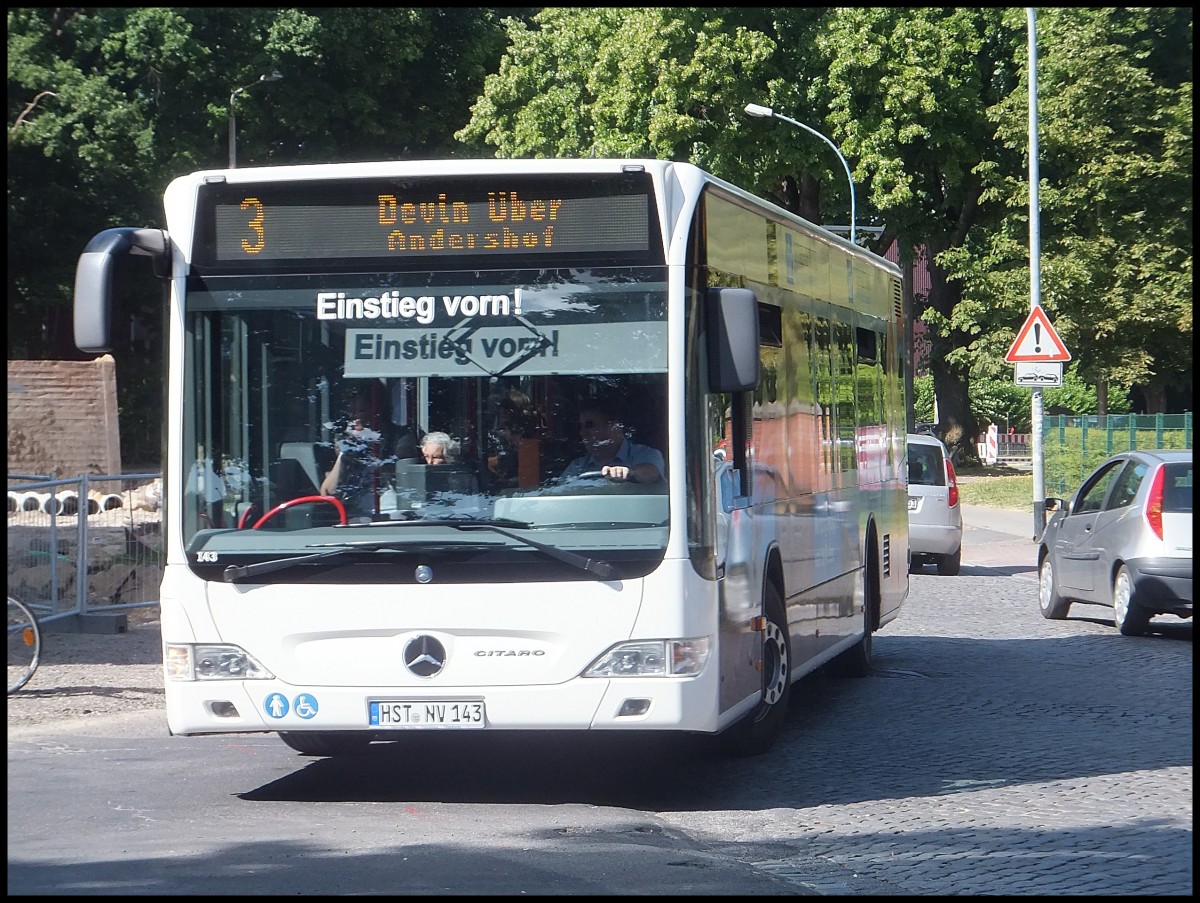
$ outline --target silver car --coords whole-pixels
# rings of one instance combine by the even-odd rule
[[[962,515],[955,472],[946,447],[935,436],[923,434],[907,434],[908,482],[908,510],[910,553],[910,570],[919,570],[926,562],[933,562],[939,575],[956,575],[960,572],[963,530]]]
[[[1142,635],[1155,614],[1172,614],[1184,619],[1192,617],[1192,493],[1193,467],[1191,450],[1157,451],[1130,451],[1113,455],[1098,466],[1084,481],[1071,500],[1046,498],[1047,511],[1054,511],[1041,538],[1038,551],[1041,614],[1048,619],[1063,619],[1073,601],[1111,606],[1115,625],[1123,635]]]

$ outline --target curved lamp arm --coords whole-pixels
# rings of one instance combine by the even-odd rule
[[[776,112],[772,108],[752,103],[748,103],[744,109],[748,115],[758,118],[777,118],[802,129],[822,140],[835,152],[844,169],[850,186],[850,241],[855,244],[856,236],[856,207],[854,182],[847,161],[832,140],[817,130],[801,122]]]

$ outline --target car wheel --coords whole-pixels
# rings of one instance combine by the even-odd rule
[[[1039,573],[1039,603],[1042,616],[1047,619],[1058,620],[1065,619],[1070,607],[1070,602],[1059,595],[1051,559],[1048,554],[1041,563]]]
[[[1149,613],[1137,606],[1134,600],[1132,579],[1127,568],[1120,566],[1113,584],[1113,596],[1114,624],[1121,634],[1127,636],[1141,636],[1146,632],[1150,618]]]
[[[961,563],[961,546],[956,552],[950,555],[939,555],[936,561],[936,567],[938,575],[947,576],[955,576],[960,573]]]
[[[314,756],[331,756],[364,753],[371,742],[371,734],[367,732],[350,731],[342,732],[299,732],[281,731],[278,736],[286,745],[303,754]]]
[[[791,658],[785,606],[780,592],[773,584],[766,588],[764,610],[766,622],[762,637],[762,668],[763,694],[761,700],[750,712],[719,736],[725,752],[735,756],[751,756],[763,754],[769,749],[785,720],[791,692]]]

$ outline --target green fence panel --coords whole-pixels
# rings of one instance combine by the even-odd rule
[[[1043,475],[1047,495],[1066,497],[1074,492],[1087,474],[1104,459],[1113,454],[1132,449],[1179,449],[1192,447],[1192,412],[1179,414],[1133,415],[1051,415],[1043,418]]]

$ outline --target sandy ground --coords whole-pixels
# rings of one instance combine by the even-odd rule
[[[159,626],[156,607],[127,610],[128,628],[125,633],[94,634],[65,632],[52,623],[44,633],[41,657],[37,671],[25,686],[7,699],[7,725],[10,738],[51,722],[99,721],[108,717],[135,712],[159,711],[166,732],[166,716],[163,707],[163,681]]]

